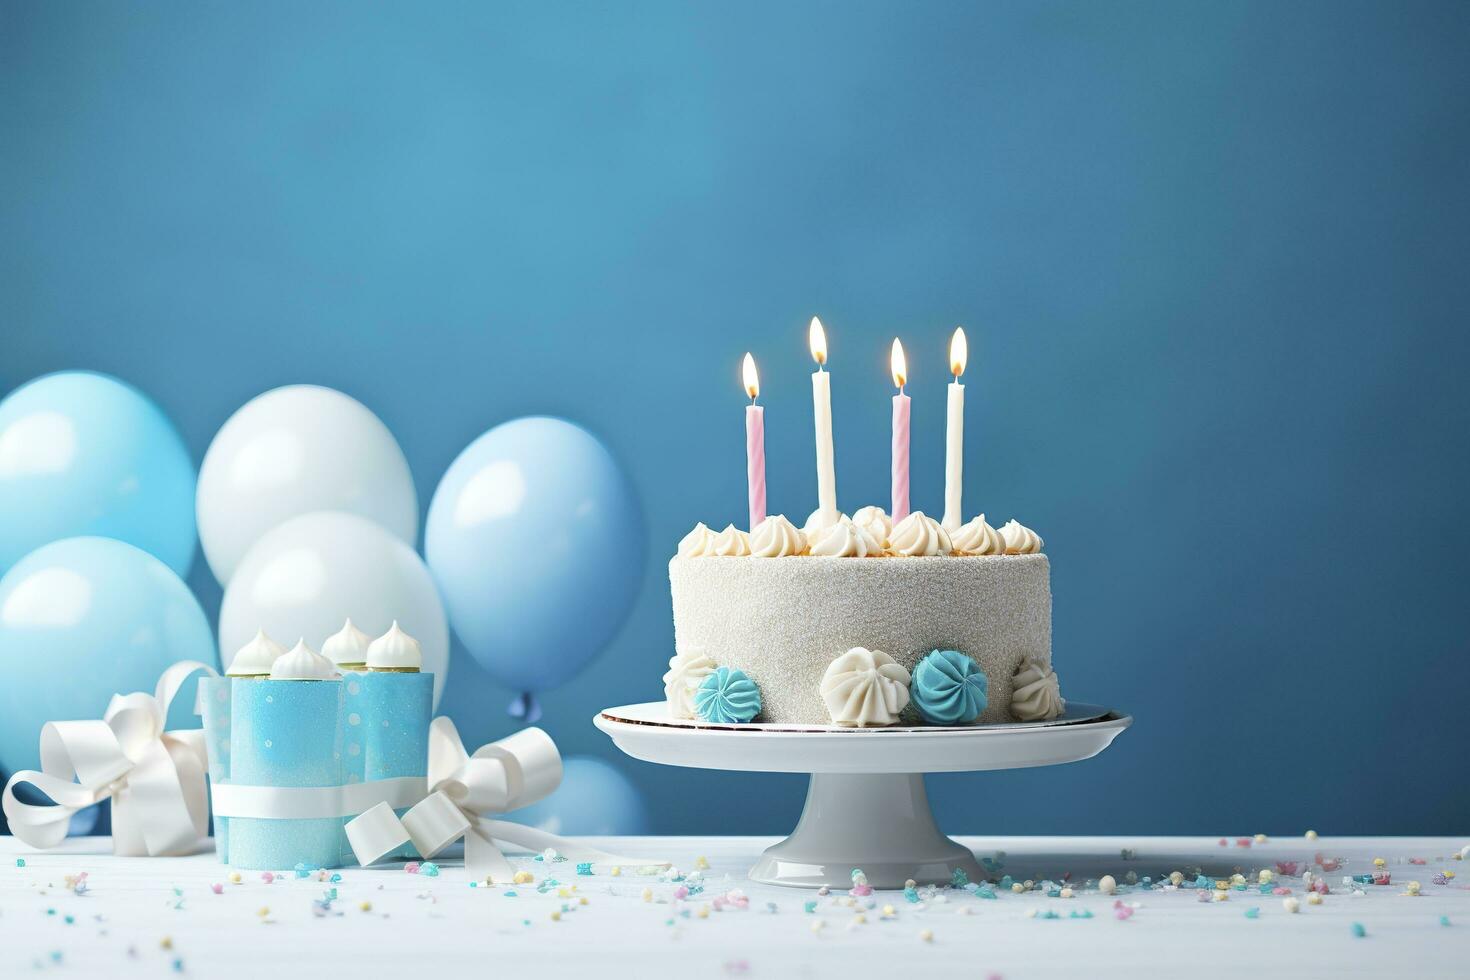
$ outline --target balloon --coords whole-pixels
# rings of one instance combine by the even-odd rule
[[[499,425],[472,442],[453,462],[435,490],[426,521],[425,555],[443,594],[454,630],[474,658],[497,680],[523,693],[545,690],[568,680],[605,647],[625,618],[642,578],[645,541],[641,514],[633,488],[613,457],[598,439],[569,421],[531,416]]]
[[[640,835],[648,833],[648,811],[642,796],[622,772],[609,763],[594,757],[573,756],[563,759],[563,781],[552,794],[532,805],[506,815],[509,819],[556,834],[571,836],[607,836]]]
[[[194,553],[195,527],[191,505],[195,484],[195,469],[181,436],[157,405],[132,386],[106,375],[81,370],[46,375],[19,387],[0,403],[0,573],[39,546],[67,537],[97,535],[124,540],[156,556],[181,576],[187,574]]]
[[[266,532],[246,554],[224,592],[219,625],[220,648],[226,665],[259,628],[288,648],[301,638],[318,651],[326,638],[341,629],[346,618],[374,637],[386,632],[394,620],[420,643],[424,659],[423,670],[435,674],[434,704],[442,693],[449,662],[448,627],[442,603],[426,565],[410,547],[366,518],[342,512],[319,512],[295,517]]]
[[[38,737],[47,721],[101,719],[112,695],[141,691],[152,693],[161,673],[175,662],[188,659],[218,666],[212,632],[202,608],[182,580],[162,561],[127,543],[105,538],[77,537],[50,543],[22,558],[0,580],[0,762],[7,771],[38,767]],[[199,727],[192,710],[194,697],[187,689],[174,700],[170,728]]]
[[[220,584],[226,586],[248,550],[267,531],[290,518],[316,511],[348,511],[373,521],[412,547],[416,541],[418,526],[417,497],[406,457],[386,426],[364,405],[337,391],[319,386],[299,385],[273,389],[251,400],[232,415],[210,443],[200,471],[196,507],[201,541],[207,562]]]

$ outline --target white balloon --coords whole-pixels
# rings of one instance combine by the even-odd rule
[[[418,536],[418,502],[407,460],[388,428],[365,406],[341,392],[311,384],[273,389],[247,402],[228,419],[208,447],[199,474],[196,496],[196,516],[203,552],[217,580],[226,586],[246,552],[267,531],[286,520],[308,512],[333,510],[358,514],[373,521],[412,547]]]
[[[246,554],[226,588],[220,614],[219,637],[222,662],[228,667],[237,650],[253,638],[258,628],[289,648],[300,638],[319,651],[326,638],[341,629],[347,618],[372,637],[385,633],[394,620],[421,644],[424,671],[435,674],[434,701],[437,706],[448,668],[449,638],[447,619],[437,588],[423,560],[409,547],[366,518],[342,512],[319,512],[295,517],[266,532]]]

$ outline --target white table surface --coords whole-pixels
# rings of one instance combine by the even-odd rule
[[[1300,876],[1281,880],[1302,902],[1300,914],[1287,913],[1279,896],[1232,892],[1228,901],[1200,903],[1194,890],[1129,892],[1117,897],[1139,906],[1131,918],[1119,921],[1111,898],[1089,890],[1069,899],[1003,892],[995,901],[947,890],[942,901],[911,904],[898,892],[879,892],[862,925],[840,896],[752,884],[744,873],[770,838],[627,838],[589,841],[610,851],[671,861],[688,871],[705,855],[704,893],[681,903],[672,884],[625,870],[579,878],[573,863],[548,864],[517,856],[516,866],[578,887],[570,900],[532,886],[473,888],[458,861],[445,859],[439,877],[408,874],[400,867],[343,870],[332,912],[318,917],[312,907],[329,885],[291,874],[268,885],[252,871],[236,886],[211,852],[180,858],[114,858],[106,838],[74,839],[44,854],[6,836],[0,839],[0,974],[101,971],[94,975],[227,977],[488,976],[514,969],[520,976],[656,977],[1049,977],[1234,976],[1463,978],[1470,975],[1470,861],[1451,859],[1470,838],[1278,838],[1246,848],[1214,838],[960,838],[983,859],[1002,851],[1007,872],[1072,871],[1074,884],[1106,873],[1160,876],[1199,865],[1212,876],[1238,868],[1249,874],[1280,861],[1310,861],[1316,852],[1345,859],[1322,906],[1308,905]],[[1371,871],[1373,857],[1384,857],[1394,882],[1354,897],[1342,877]],[[750,908],[713,910],[713,899],[734,888],[749,896]],[[88,888],[81,896],[65,887],[64,876],[86,871]],[[1431,883],[1437,871],[1458,872],[1445,886]],[[1403,895],[1408,880],[1421,881],[1420,897]],[[1027,917],[1046,908],[1059,911],[1061,919]],[[1351,935],[1354,921],[1367,929],[1364,939]],[[885,904],[896,907],[895,918],[880,916]],[[1093,918],[1070,918],[1073,911],[1091,910]]]

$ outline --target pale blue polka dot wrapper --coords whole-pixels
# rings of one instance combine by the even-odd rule
[[[328,787],[342,784],[344,682],[339,680],[306,681],[261,679],[236,681],[232,686],[229,750],[229,779],[239,785],[290,787]],[[322,868],[339,865],[346,845],[341,817],[309,819],[268,819],[237,817],[229,818],[228,862],[235,867],[265,870],[291,868],[300,862]]]
[[[969,723],[979,717],[988,703],[988,679],[970,657],[953,650],[935,650],[923,658],[914,668],[910,688],[911,701],[921,716],[931,724],[950,725]]]
[[[348,770],[347,782],[384,780],[391,778],[427,775],[428,733],[432,712],[433,675],[429,673],[371,671],[344,676],[345,697],[344,762]],[[410,858],[418,856],[410,844],[396,855]],[[349,848],[343,854],[344,863],[357,863]],[[399,809],[397,813],[402,816],[407,810]]]
[[[230,770],[230,725],[232,684],[236,679],[229,676],[202,676],[199,681],[198,695],[208,763],[208,775],[212,787],[229,782]],[[216,815],[212,821],[217,855],[222,862],[229,862],[229,845],[228,826],[230,818]]]
[[[758,686],[742,671],[721,666],[707,676],[695,692],[694,701],[695,712],[706,721],[719,724],[742,724],[752,722],[761,713],[761,702]]]

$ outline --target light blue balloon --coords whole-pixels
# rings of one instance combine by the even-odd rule
[[[176,661],[190,659],[219,667],[212,631],[202,608],[182,580],[164,562],[129,544],[104,537],[78,537],[47,544],[21,559],[0,580],[0,767],[8,771],[37,768],[40,729],[47,721],[101,719],[112,695],[139,691],[152,693],[162,672]],[[192,712],[194,683],[190,681],[174,700],[169,722],[172,728],[199,727]]]
[[[524,693],[546,690],[571,678],[604,648],[625,619],[642,579],[645,541],[641,511],[629,480],[605,446],[587,431],[562,419],[530,416],[497,426],[475,440],[454,460],[434,493],[426,524],[425,554],[448,609],[451,625],[471,655],[497,681]]]
[[[124,540],[156,556],[181,576],[188,573],[196,541],[194,502],[196,470],[180,434],[156,404],[132,386],[106,375],[81,370],[43,376],[18,388],[0,403],[0,573],[39,546],[67,537],[98,535]]]
[[[649,825],[647,805],[639,792],[621,771],[607,762],[593,757],[571,756],[563,760],[563,779],[557,790],[544,799],[530,806],[508,814],[508,819],[557,834],[572,836],[614,836],[647,834]]]

